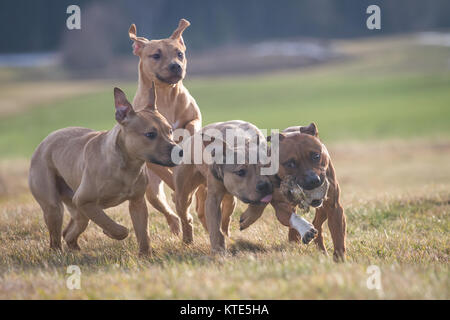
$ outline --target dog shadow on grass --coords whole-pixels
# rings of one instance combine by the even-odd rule
[[[7,265],[15,269],[28,270],[56,269],[60,270],[72,265],[76,265],[83,269],[92,271],[111,268],[128,269],[157,266],[164,267],[179,264],[186,264],[200,266],[207,265],[215,262],[219,259],[238,258],[244,257],[249,254],[265,254],[284,251],[289,248],[288,243],[283,241],[272,243],[260,241],[252,241],[238,236],[227,239],[227,250],[225,255],[213,255],[210,251],[210,245],[208,239],[199,237],[193,244],[185,245],[175,238],[152,246],[152,254],[149,256],[139,257],[137,244],[133,238],[123,241],[102,241],[92,242],[82,241],[80,244],[82,248],[81,251],[70,251],[64,243],[62,251],[51,250],[47,246],[47,241],[43,239],[36,241],[36,245],[23,248],[21,254],[14,253],[6,254]]]

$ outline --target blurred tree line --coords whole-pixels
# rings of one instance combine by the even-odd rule
[[[96,56],[96,51],[102,51],[91,65],[97,65],[110,56],[130,52],[130,42],[127,35],[128,26],[132,23],[137,23],[138,34],[151,38],[167,37],[177,25],[179,19],[183,17],[191,21],[192,25],[186,32],[186,41],[190,50],[199,50],[220,45],[247,42],[256,42],[264,39],[298,37],[302,36],[328,38],[354,37],[428,30],[450,27],[450,0],[280,0],[276,1],[254,0],[133,0],[126,1],[112,0],[43,0],[39,1],[21,0],[2,0],[0,4],[0,30],[2,37],[0,44],[0,53],[52,51],[62,48],[68,62],[79,59],[80,50],[88,50],[90,56]],[[366,8],[372,4],[378,4],[381,9],[382,30],[378,31],[366,29]],[[78,4],[81,9],[81,30],[66,30],[66,7],[71,4]]]

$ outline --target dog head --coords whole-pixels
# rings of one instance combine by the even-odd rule
[[[168,39],[149,40],[143,37],[137,37],[136,25],[132,24],[129,30],[129,36],[133,43],[133,53],[140,57],[139,71],[148,79],[169,84],[175,84],[184,78],[186,73],[186,61],[185,54],[186,48],[183,40],[182,33],[191,23],[185,19],[181,19],[177,28]]]
[[[133,158],[165,166],[173,166],[175,165],[171,157],[172,149],[177,146],[174,141],[172,135],[172,129],[167,120],[157,111],[155,86],[153,85],[149,93],[149,101],[146,107],[141,111],[135,112],[132,106],[126,97],[123,91],[118,88],[114,88],[115,110],[115,117],[121,128],[123,133],[120,138],[118,143],[122,144],[128,155]]]
[[[279,134],[279,141],[280,145],[279,154],[280,164],[278,174],[279,179],[283,182],[289,181],[290,187],[283,191],[284,196],[291,200],[294,195],[295,187],[299,186],[306,195],[307,204],[316,207],[321,206],[327,194],[328,189],[327,170],[330,162],[330,158],[327,149],[321,142],[318,137],[318,132],[316,124],[312,123],[308,126],[304,127],[295,127],[289,128]]]
[[[247,157],[243,164],[230,163],[226,163],[225,155],[223,164],[219,164],[215,162],[209,167],[213,176],[222,183],[227,191],[245,203],[257,204],[270,202],[272,199],[273,188],[270,176],[265,175],[261,175],[261,164],[250,164]],[[238,153],[244,150],[232,150],[224,144],[225,153],[232,153],[234,159],[238,159]]]

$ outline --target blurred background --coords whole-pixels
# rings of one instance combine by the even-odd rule
[[[171,34],[180,18],[184,17],[192,22],[192,27],[187,30],[185,38],[190,52],[190,75],[234,73],[250,73],[275,69],[306,66],[344,57],[333,45],[333,39],[349,39],[427,31],[450,29],[450,2],[443,0],[421,1],[417,0],[380,1],[360,0],[347,0],[339,1],[327,0],[239,1],[235,0],[214,2],[201,0],[185,1],[168,0],[92,1],[49,0],[34,2],[21,0],[17,1],[3,1],[0,7],[0,26],[3,41],[0,45],[1,66],[54,66],[58,75],[63,72],[65,77],[87,77],[91,78],[118,77],[135,78],[135,70],[126,63],[135,63],[130,54],[130,42],[127,36],[128,25],[135,23],[138,27],[138,32],[150,39],[159,39]],[[366,8],[372,4],[380,5],[382,10],[382,30],[369,30],[366,26]],[[67,30],[66,25],[66,7],[76,3],[82,11],[82,30]]]
[[[17,0],[0,2],[0,157],[9,164],[22,159],[25,163],[41,140],[53,130],[68,126],[82,126],[97,129],[110,129],[114,124],[112,86],[121,86],[131,101],[136,90],[138,58],[133,55],[127,30],[132,22],[137,25],[138,35],[153,39],[168,37],[176,27],[180,18],[187,18],[192,24],[183,34],[187,49],[188,68],[185,84],[199,104],[205,124],[217,121],[240,119],[252,122],[261,128],[279,128],[316,122],[322,139],[330,146],[339,162],[339,154],[346,155],[345,149],[354,144],[361,154],[371,154],[367,149],[380,143],[373,154],[385,156],[403,148],[420,155],[424,146],[432,145],[440,151],[449,149],[450,112],[450,2],[446,0],[400,0],[394,1],[362,0],[206,1],[144,0],[118,1],[86,0],[82,1],[56,0],[34,1]],[[81,8],[81,30],[68,30],[66,8],[75,3]],[[368,5],[377,4],[381,10],[381,30],[369,30],[366,25]],[[8,189],[7,179],[0,175],[0,188]],[[9,166],[4,165],[3,176],[11,172]],[[390,176],[379,180],[380,185],[385,185]],[[421,168],[425,177],[431,170]],[[370,165],[363,170],[372,171]],[[20,172],[27,172],[24,165]]]

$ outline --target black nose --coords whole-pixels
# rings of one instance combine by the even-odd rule
[[[304,180],[304,184],[303,188],[307,190],[311,190],[316,188],[320,186],[322,182],[320,177],[315,173],[313,172],[311,172],[306,175]]]
[[[182,71],[182,70],[181,66],[177,63],[173,63],[169,65],[169,70],[173,73],[177,75],[180,75]]]
[[[268,194],[272,193],[272,185],[268,182],[261,181],[257,183],[256,187],[257,191],[265,195]]]

